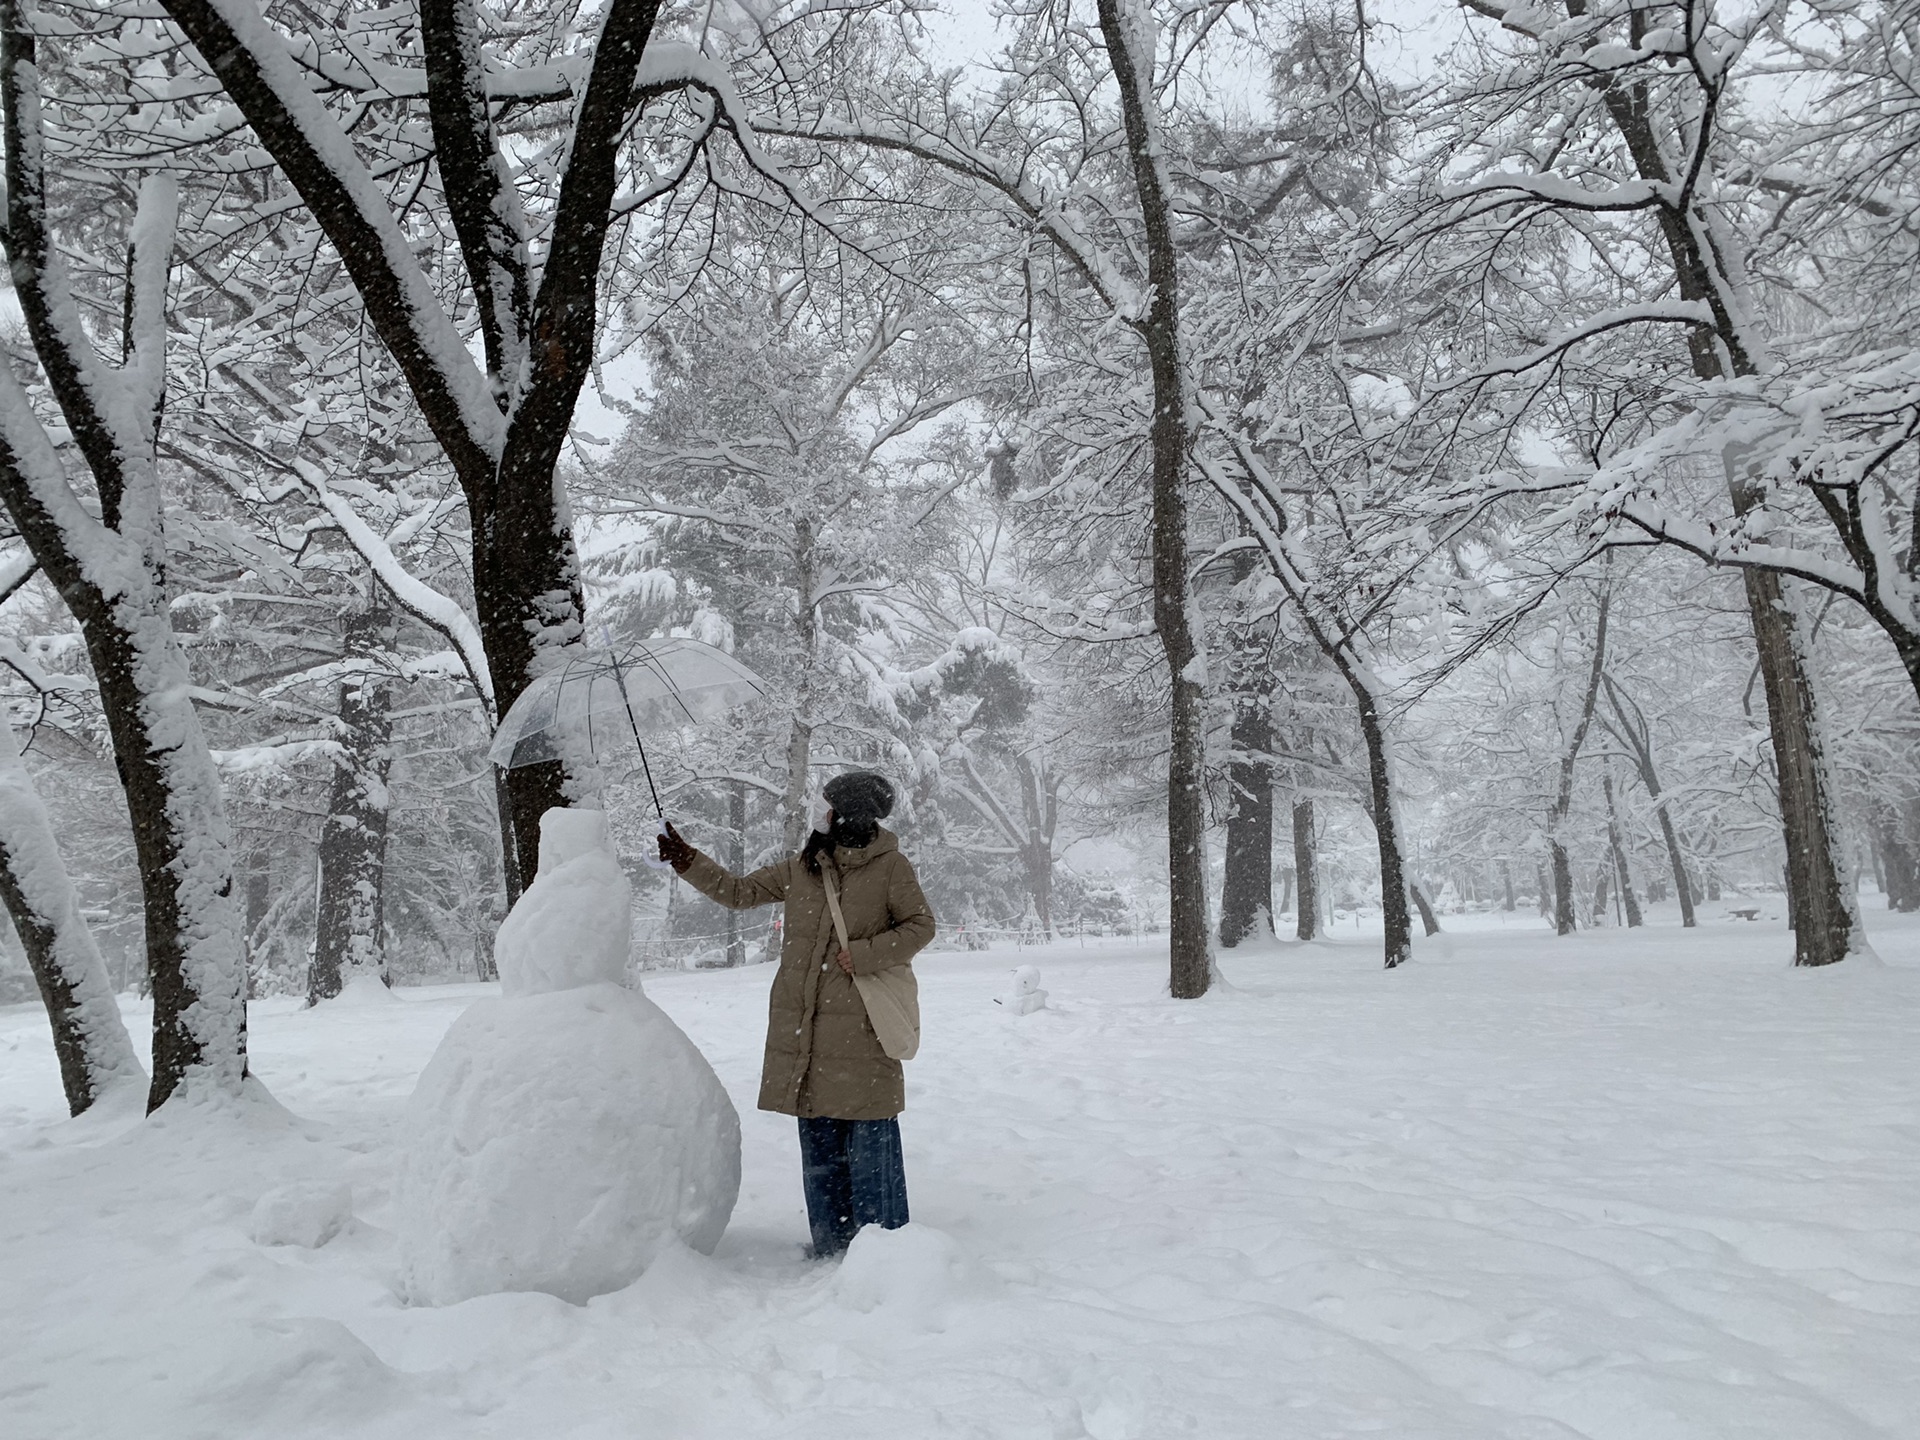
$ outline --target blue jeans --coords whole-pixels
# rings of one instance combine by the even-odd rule
[[[821,1258],[842,1253],[862,1226],[875,1223],[886,1229],[900,1228],[909,1220],[901,1140],[897,1117],[880,1120],[844,1120],[828,1118],[800,1118],[798,1122],[804,1184],[814,1255]]]

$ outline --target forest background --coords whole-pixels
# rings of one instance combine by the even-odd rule
[[[1215,948],[1377,922],[1390,969],[1456,910],[1539,908],[1562,934],[1748,894],[1788,908],[1801,964],[1862,955],[1861,903],[1919,908],[1920,360],[1914,345],[1920,6],[1855,0],[1469,2],[1444,17],[1323,0],[1009,0],[967,24],[908,3],[323,6],[204,0],[29,7],[3,0],[7,247],[18,310],[0,389],[0,494],[14,533],[1,564],[0,657],[20,760],[0,773],[0,892],[15,923],[0,998],[47,1000],[74,1109],[136,1063],[100,1015],[113,988],[155,995],[151,1102],[244,1073],[246,996],[491,974],[490,946],[551,802],[607,806],[660,963],[747,963],[768,938],[641,866],[654,818],[629,748],[503,774],[485,760],[492,724],[530,679],[578,646],[682,633],[731,649],[772,683],[735,724],[650,738],[653,777],[691,838],[738,868],[796,848],[820,780],[848,765],[883,769],[948,944],[1014,933],[1167,932],[1175,997],[1207,990]]]

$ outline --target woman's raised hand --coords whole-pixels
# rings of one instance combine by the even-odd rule
[[[677,873],[684,873],[696,855],[696,850],[681,837],[670,822],[663,821],[664,832],[657,837],[659,859],[673,868]]]

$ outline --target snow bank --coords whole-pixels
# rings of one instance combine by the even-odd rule
[[[257,1244],[269,1246],[294,1246],[311,1249],[319,1248],[339,1234],[352,1221],[352,1192],[349,1184],[321,1182],[281,1186],[261,1194],[251,1214],[247,1232]]]
[[[717,1077],[687,1037],[646,996],[610,984],[513,999],[479,1001],[456,1021],[425,1071],[409,1106],[397,1200],[403,1288],[411,1301],[445,1305],[495,1291],[540,1290],[576,1303],[632,1283],[671,1237],[709,1253],[726,1227],[740,1186],[739,1121]]]
[[[985,1290],[985,1278],[949,1234],[922,1224],[910,1224],[890,1231],[869,1224],[857,1233],[832,1281],[832,1296],[842,1307],[861,1313],[881,1312],[889,1325],[915,1329],[940,1329],[947,1309],[959,1298]]]

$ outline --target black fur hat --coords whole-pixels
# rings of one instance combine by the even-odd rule
[[[872,771],[850,771],[837,776],[825,785],[823,795],[837,816],[852,821],[884,819],[891,813],[895,799],[894,787],[884,776]]]

